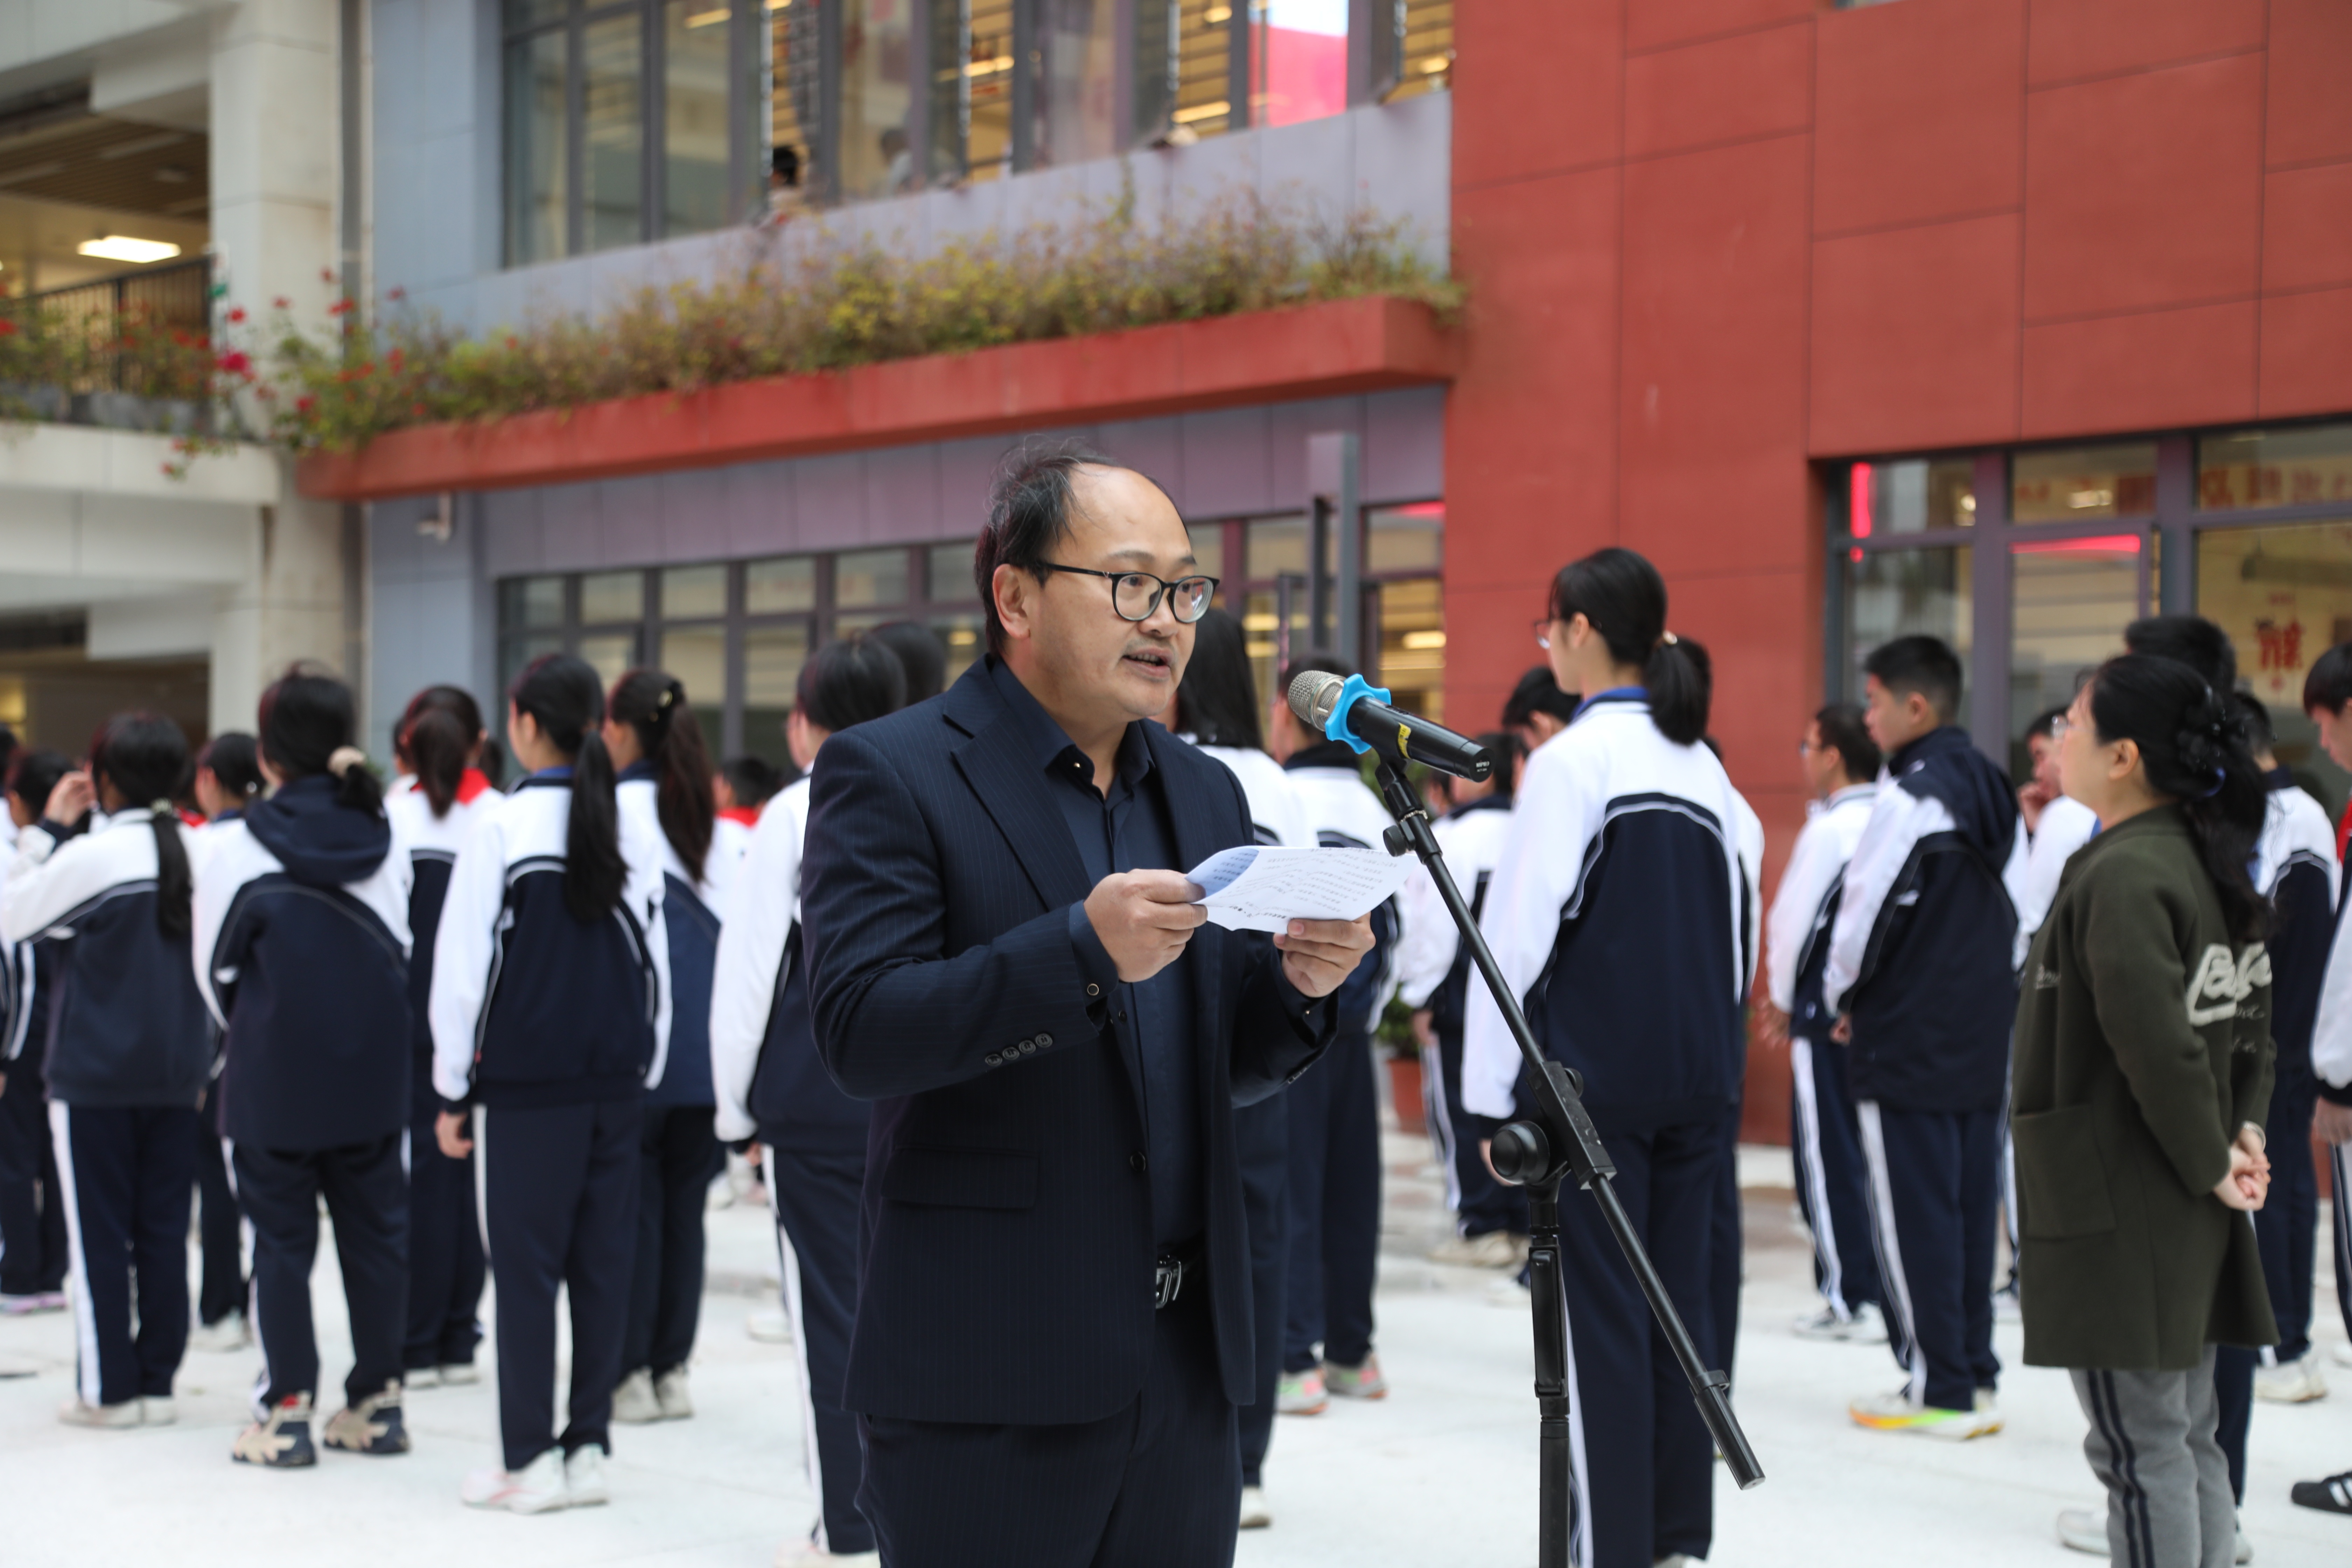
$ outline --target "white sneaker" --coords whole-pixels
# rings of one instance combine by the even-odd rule
[[[1244,1530],[1268,1528],[1273,1521],[1263,1488],[1244,1485],[1240,1495],[1239,1518],[1238,1528]]]
[[[170,1426],[176,1422],[176,1402],[171,1395],[154,1397],[143,1397],[139,1401],[141,1424],[146,1426]]]
[[[653,1383],[653,1393],[661,1420],[676,1420],[690,1418],[694,1414],[686,1369],[681,1365],[664,1373]]]
[[[1505,1231],[1493,1231],[1475,1237],[1451,1237],[1429,1249],[1430,1261],[1454,1266],[1492,1268],[1517,1268],[1525,1260],[1528,1239]]]
[[[748,1313],[745,1321],[746,1333],[754,1341],[765,1343],[791,1343],[793,1334],[787,1315],[781,1309],[760,1309]]]
[[[641,1368],[628,1373],[614,1389],[611,1419],[617,1423],[634,1425],[653,1423],[663,1419],[664,1412],[658,1401],[649,1371]]]
[[[133,1398],[109,1405],[91,1405],[77,1396],[61,1405],[58,1411],[59,1421],[70,1426],[104,1429],[126,1429],[141,1426],[142,1411],[141,1400]]]
[[[2075,1551],[2105,1557],[2111,1555],[2105,1509],[2076,1508],[2060,1510],[2056,1521],[2057,1536],[2062,1544]]]
[[[410,1391],[438,1386],[441,1382],[439,1368],[431,1366],[405,1369],[403,1374],[404,1388]]]
[[[446,1363],[437,1368],[439,1381],[443,1386],[461,1386],[478,1384],[481,1379],[479,1369],[473,1362],[458,1363]]]
[[[608,1503],[610,1495],[604,1471],[604,1450],[600,1445],[587,1444],[575,1450],[563,1459],[564,1488],[569,1507],[598,1506]]]
[[[187,1340],[187,1349],[215,1353],[229,1353],[244,1350],[251,1342],[242,1312],[232,1311],[215,1322],[192,1324]]]
[[[1855,1400],[1849,1406],[1850,1416],[1856,1424],[1874,1430],[1923,1436],[1951,1441],[1961,1441],[1998,1433],[2002,1427],[2001,1417],[1985,1391],[1979,1390],[1976,1409],[1954,1410],[1913,1404],[1906,1389],[1889,1394]]]
[[[2257,1399],[2274,1403],[2299,1404],[2324,1398],[2328,1389],[2316,1357],[2307,1353],[2293,1362],[2256,1367],[2253,1388]]]
[[[1798,1337],[1815,1341],[1864,1344],[1884,1344],[1887,1339],[1887,1329],[1880,1310],[1874,1304],[1863,1303],[1854,1307],[1848,1317],[1839,1318],[1834,1308],[1825,1305],[1817,1312],[1796,1320],[1791,1328]]]
[[[537,1457],[519,1473],[497,1469],[479,1469],[469,1474],[460,1488],[460,1500],[470,1507],[532,1514],[563,1509],[572,1500],[565,1487],[565,1463],[560,1447],[551,1447]]]
[[[2252,1545],[2240,1524],[2236,1527],[2233,1563],[2237,1564],[2246,1564],[2252,1561],[2254,1553]]]

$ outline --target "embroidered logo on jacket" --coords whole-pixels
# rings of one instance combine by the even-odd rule
[[[2185,1000],[2189,1022],[2198,1027],[2235,1016],[2241,1004],[2257,988],[2272,984],[2270,960],[2264,944],[2250,944],[2234,960],[2226,945],[2210,944],[2190,975]]]

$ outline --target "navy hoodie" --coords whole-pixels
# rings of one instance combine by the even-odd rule
[[[195,883],[195,932],[199,983],[226,1035],[219,1101],[222,1134],[235,1142],[274,1150],[312,1151],[372,1142],[404,1129],[409,1121],[412,1016],[408,990],[410,860],[384,816],[338,804],[336,780],[323,776],[293,781],[212,833]]]

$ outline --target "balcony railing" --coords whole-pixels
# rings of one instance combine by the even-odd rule
[[[210,259],[200,258],[0,301],[0,417],[192,434],[212,428],[217,363],[210,335]]]

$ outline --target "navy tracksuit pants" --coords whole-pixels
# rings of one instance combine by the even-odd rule
[[[241,1207],[254,1236],[252,1325],[263,1356],[263,1373],[255,1392],[257,1417],[296,1394],[318,1394],[320,1367],[311,1309],[310,1279],[316,1258],[321,1196],[331,1218],[353,1345],[354,1365],[345,1383],[346,1400],[353,1406],[399,1380],[406,1300],[408,1196],[403,1131],[360,1144],[321,1151],[269,1151],[247,1144],[231,1144],[228,1161]]]
[[[478,1200],[475,1155],[453,1161],[440,1152],[436,1128],[441,1101],[428,1091],[415,1098],[410,1134],[410,1198],[409,1276],[402,1363],[408,1373],[472,1363],[482,1333],[478,1311],[487,1276]]]
[[[0,1092],[0,1294],[21,1297],[62,1291],[68,1266],[65,1205],[59,1182],[44,1082],[34,1062],[23,1058],[7,1065],[5,1092]]]
[[[1481,1146],[1486,1132],[1460,1109],[1464,1044],[1460,1035],[1438,1033],[1434,1037],[1438,1071],[1424,1078],[1425,1117],[1434,1148],[1446,1163],[1448,1193],[1456,1216],[1457,1233],[1467,1239],[1500,1231],[1524,1237],[1531,1228],[1525,1189],[1501,1184],[1487,1166]]]
[[[199,1109],[199,1122],[195,1142],[195,1164],[202,1262],[197,1304],[197,1319],[208,1327],[246,1308],[249,1291],[243,1254],[243,1223],[226,1165],[226,1156],[217,1131],[214,1104],[209,1094]]]
[[[1962,1112],[1902,1110],[1866,1100],[1858,1106],[1891,1347],[1897,1362],[1910,1375],[1910,1397],[1931,1407],[1964,1410],[1972,1407],[1976,1389],[1996,1386],[2000,1365],[1992,1349],[1992,1273],[1999,1225],[2000,1112],[1996,1110]]]
[[[648,1105],[644,1109],[640,1149],[640,1183],[630,1300],[623,1354],[624,1373],[646,1368],[657,1376],[686,1364],[696,1339],[704,1283],[705,1217],[709,1186],[725,1161],[713,1131],[714,1108]]]
[[[1282,1371],[1301,1373],[1326,1361],[1349,1368],[1360,1365],[1372,1350],[1372,1295],[1377,1271],[1381,1191],[1378,1111],[1371,1047],[1366,1033],[1341,1034],[1329,1049],[1279,1097],[1287,1113],[1288,1162],[1287,1255]]]
[[[1583,1193],[1565,1190],[1560,1196],[1563,1289],[1568,1310],[1572,1489],[1571,1556],[1578,1568],[1643,1568],[1675,1552],[1704,1558],[1712,1536],[1713,1447],[1682,1373],[1597,1205]],[[1604,1144],[1617,1169],[1616,1193],[1703,1353],[1718,1335],[1713,1300],[1717,1226],[1722,1214],[1728,1121],[1717,1121],[1637,1133],[1605,1133]]]
[[[764,1182],[776,1219],[785,1307],[791,1318],[808,1419],[803,1436],[811,1485],[821,1504],[820,1520],[813,1539],[821,1550],[842,1555],[876,1550],[874,1529],[856,1505],[864,1464],[856,1417],[842,1405],[858,1284],[856,1248],[866,1160],[863,1149],[795,1148],[763,1132]]]
[[[1243,1486],[1259,1487],[1274,1426],[1286,1304],[1288,1146],[1288,1112],[1278,1097],[1234,1110],[1234,1135],[1250,1247],[1255,1355],[1253,1403],[1237,1410]]]
[[[189,1310],[186,1250],[197,1120],[194,1108],[78,1108],[52,1101],[49,1111],[60,1184],[64,1189],[79,1345],[77,1389],[83,1401],[100,1406],[142,1397],[168,1397],[186,1345]]]
[[[1815,1281],[1825,1301],[1843,1321],[1860,1305],[1879,1303],[1882,1290],[1869,1221],[1866,1164],[1861,1149],[1859,1123],[1849,1085],[1846,1049],[1838,1044],[1791,1036],[1791,1128],[1799,1205],[1813,1239]]]
[[[480,1162],[488,1261],[497,1279],[497,1371],[504,1468],[518,1472],[559,1442],[566,1455],[592,1443],[609,1452],[613,1391],[619,1381],[634,1250],[642,1121],[640,1097],[538,1108],[476,1108],[474,1157]],[[572,1331],[572,1367],[568,1425],[559,1436],[553,1426],[557,1355],[556,1304],[559,1288],[568,1288]]]
[[[2274,1355],[2278,1363],[2292,1363],[2309,1352],[2313,1310],[2318,1200],[2316,1176],[2311,1152],[2312,1124],[2317,1098],[2316,1080],[2307,1066],[2280,1065],[2266,1128],[2267,1149],[2272,1166],[2272,1182],[2267,1203],[2253,1216],[2263,1269],[2281,1338]]]

